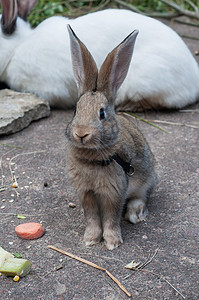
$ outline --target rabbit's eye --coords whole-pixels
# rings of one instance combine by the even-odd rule
[[[105,118],[105,113],[104,108],[101,108],[99,114],[99,116],[100,120],[106,119]]]

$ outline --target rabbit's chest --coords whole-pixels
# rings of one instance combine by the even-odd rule
[[[115,189],[120,189],[127,185],[127,180],[122,169],[114,162],[113,162],[108,166],[91,165],[89,166],[85,165],[77,166],[79,165],[73,166],[73,167],[70,171],[70,177],[77,190],[81,193],[85,192],[86,191],[91,190],[97,193],[102,193],[106,190],[107,191],[115,187]]]

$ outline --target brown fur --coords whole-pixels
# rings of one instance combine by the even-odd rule
[[[121,114],[116,115],[113,104],[114,92],[125,78],[126,65],[122,71],[123,67],[118,59],[118,50],[120,56],[126,56],[125,48],[126,42],[128,47],[133,45],[136,37],[129,36],[126,40],[113,50],[109,55],[109,59],[105,61],[98,76],[97,85],[100,81],[101,91],[89,91],[88,85],[86,91],[79,99],[75,116],[68,126],[66,132],[67,141],[66,146],[66,154],[68,173],[74,187],[78,194],[83,207],[87,224],[84,236],[84,241],[86,245],[92,245],[98,243],[103,238],[108,249],[111,250],[118,246],[122,241],[120,223],[123,208],[127,200],[127,209],[125,218],[134,223],[143,220],[146,214],[146,203],[147,197],[153,188],[155,184],[156,177],[154,169],[154,160],[148,144],[142,134],[133,123],[133,118],[127,115]],[[113,160],[106,165],[101,164],[102,161],[108,161],[116,152],[123,161],[133,164],[132,165],[136,171],[132,177],[128,177],[124,170],[118,162]],[[73,70],[81,90],[81,84],[85,87],[85,82],[78,81],[76,71],[79,75],[79,70]],[[111,82],[111,78],[119,78],[117,82]],[[117,75],[117,71],[124,73],[123,77]],[[88,71],[80,69],[80,71],[88,75]],[[75,35],[70,35],[71,39],[77,39]],[[107,69],[112,70],[107,77]],[[106,77],[103,90],[102,81]],[[103,108],[104,115],[99,114]],[[78,49],[72,49],[74,54]],[[128,57],[128,63],[130,63],[130,58]],[[93,80],[91,77],[86,80]],[[110,101],[107,95],[110,95]],[[85,47],[83,51],[87,51]]]

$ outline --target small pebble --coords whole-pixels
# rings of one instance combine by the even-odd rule
[[[149,238],[145,235],[143,235],[142,237],[143,239],[147,239]]]
[[[19,187],[18,186],[17,182],[14,182],[12,186],[15,188]]]
[[[57,271],[63,268],[63,266],[61,265],[57,267],[53,270]]]
[[[20,277],[17,275],[15,275],[13,279],[15,282],[19,281]]]
[[[68,207],[75,208],[76,206],[76,204],[71,202],[70,201],[68,205],[70,206]]]
[[[6,199],[2,199],[2,202],[6,202]]]
[[[11,203],[15,201],[12,199],[8,201]]]

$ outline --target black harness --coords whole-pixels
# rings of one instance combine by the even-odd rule
[[[111,164],[111,162],[115,161],[116,162],[122,167],[125,173],[129,176],[133,176],[134,172],[134,168],[130,163],[125,161],[116,153],[115,154],[111,156],[106,160],[96,161],[94,161],[92,162],[98,164],[102,166],[107,166]]]

